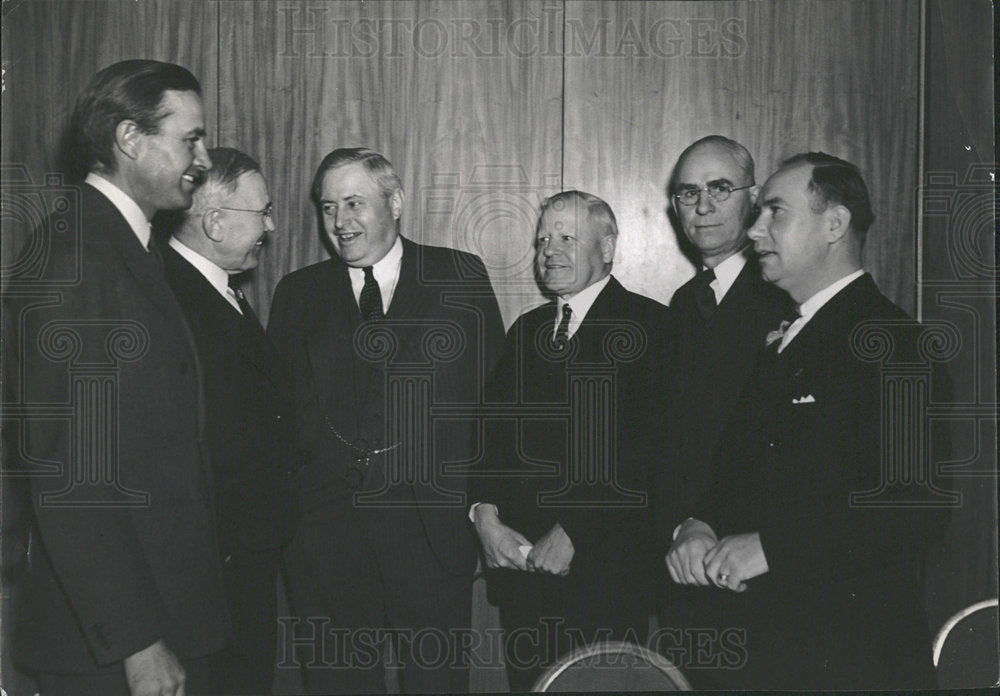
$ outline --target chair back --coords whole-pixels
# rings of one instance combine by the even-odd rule
[[[972,605],[955,614],[942,627],[933,642],[933,655],[939,686],[943,688],[981,688],[998,685],[1000,681],[1000,616],[998,612],[998,598],[992,598]]]
[[[583,647],[563,656],[538,679],[533,687],[533,692],[613,692],[620,693],[640,691],[687,691],[692,687],[676,666],[663,656],[644,647],[630,643],[617,641],[607,641]]]

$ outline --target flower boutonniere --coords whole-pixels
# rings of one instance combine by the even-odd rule
[[[767,334],[765,343],[765,347],[769,347],[774,343],[782,339],[792,322],[788,320],[782,320],[782,321],[778,329],[772,331]]]

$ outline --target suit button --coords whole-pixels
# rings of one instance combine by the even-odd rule
[[[278,422],[282,421],[282,417],[283,418],[281,414],[277,414],[274,419]]]
[[[185,361],[181,361],[179,365],[179,371],[181,375],[185,375],[188,371],[189,367],[187,362]]]

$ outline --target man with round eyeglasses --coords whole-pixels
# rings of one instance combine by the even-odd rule
[[[673,359],[669,361],[670,387],[663,428],[665,460],[660,463],[655,510],[665,552],[677,523],[682,521],[710,481],[712,455],[720,438],[724,424],[750,374],[758,349],[763,347],[766,334],[778,324],[790,303],[785,293],[765,283],[747,237],[759,186],[755,184],[753,158],[742,144],[721,135],[709,135],[691,144],[682,152],[668,182],[669,213],[682,248],[695,264],[695,276],[676,291],[670,303],[677,332]],[[706,598],[690,589],[664,580],[663,619],[667,627],[682,628],[697,626],[701,612],[696,604]]]
[[[192,207],[161,220],[172,235],[162,251],[165,274],[190,326],[203,368],[207,418],[206,439],[211,456],[219,546],[230,623],[226,650],[211,661],[212,694],[268,693],[274,676],[277,635],[277,579],[280,548],[290,535],[295,458],[289,450],[289,399],[275,352],[237,280],[259,264],[260,253],[275,230],[272,205],[266,181],[256,160],[238,150],[222,147],[209,150],[215,166],[195,195]]]

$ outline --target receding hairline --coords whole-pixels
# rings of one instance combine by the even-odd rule
[[[586,211],[585,221],[602,238],[608,236],[617,237],[619,233],[615,216],[613,211],[608,203],[596,195],[577,190],[570,190],[555,194],[543,201],[541,211],[536,228],[536,236],[546,213],[561,211],[555,206],[571,201],[578,207],[583,207]]]
[[[726,154],[732,161],[737,171],[745,177],[748,181],[734,181],[733,185],[755,185],[755,164],[752,156],[747,148],[735,140],[719,135],[709,135],[695,141],[686,147],[679,156],[668,181],[668,194],[675,194],[679,182],[679,174],[688,159],[698,153],[707,150]]]

